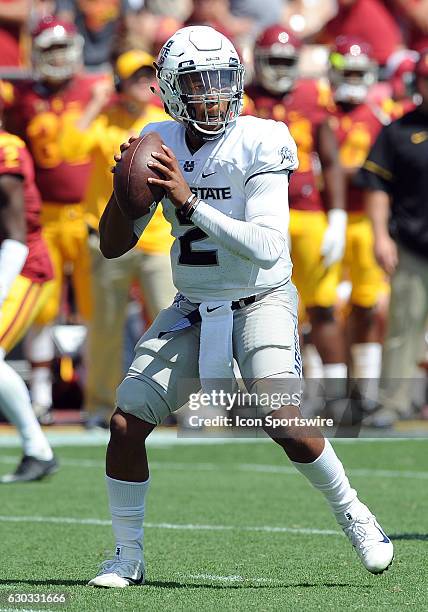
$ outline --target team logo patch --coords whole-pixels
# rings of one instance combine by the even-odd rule
[[[279,154],[281,158],[281,164],[282,164],[286,161],[290,163],[290,164],[294,164],[295,162],[295,156],[292,150],[287,147],[288,146],[284,146],[280,149]]]
[[[172,306],[177,308],[180,309],[183,303],[184,304],[189,303],[189,301],[181,293],[177,293],[175,297],[174,298]]]
[[[427,140],[428,136],[428,132],[424,131],[420,132],[412,133],[411,138],[411,142],[414,144],[419,144]]]
[[[183,170],[186,172],[193,172],[195,166],[195,162],[193,161],[185,161],[183,166]]]
[[[158,62],[158,67],[162,66],[165,60],[168,56],[171,48],[174,43],[174,39],[170,39],[164,46],[161,51],[160,56]]]

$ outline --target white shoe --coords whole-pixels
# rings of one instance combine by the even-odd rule
[[[375,517],[364,504],[359,503],[354,511],[349,511],[344,514],[346,520],[350,524],[344,524],[342,519],[341,522],[344,531],[354,547],[361,561],[367,570],[374,574],[380,574],[386,570],[392,563],[394,554],[393,549],[393,545],[377,521]]]
[[[142,560],[125,559],[121,558],[120,549],[119,552],[115,557],[102,563],[100,570],[96,577],[88,582],[89,586],[112,588],[122,588],[134,585],[140,585],[144,583],[144,564]]]

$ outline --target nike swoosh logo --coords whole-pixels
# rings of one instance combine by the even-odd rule
[[[205,174],[203,171],[202,175],[202,179],[203,177],[204,179],[216,173],[216,171],[213,172]]]
[[[221,304],[220,306],[212,308],[207,307],[207,309],[206,309],[208,313],[212,312],[222,307]]]
[[[390,541],[389,539],[383,531],[378,527],[376,527],[384,539],[380,540],[381,543],[390,543]]]

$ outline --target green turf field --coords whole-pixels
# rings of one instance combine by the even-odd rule
[[[57,451],[62,463],[62,471],[43,483],[1,486],[0,532],[2,545],[0,587],[0,610],[134,611],[145,610],[258,610],[428,610],[427,570],[428,548],[428,441],[374,441],[349,444],[339,443],[335,446],[361,495],[394,541],[396,554],[393,566],[383,576],[371,576],[362,566],[346,538],[342,536],[323,499],[291,467],[278,447],[267,442],[216,445],[183,445],[149,449],[152,462],[152,484],[148,499],[146,537],[147,585],[121,590],[99,590],[84,586],[113,546],[108,516],[103,476],[103,447],[60,447]],[[9,593],[67,593],[68,603],[63,605],[29,603],[17,604],[7,602]],[[19,454],[18,448],[0,450],[0,471],[10,470]]]

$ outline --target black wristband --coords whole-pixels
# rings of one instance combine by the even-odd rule
[[[179,210],[181,210],[186,217],[190,218],[191,214],[193,214],[194,211],[196,207],[195,204],[198,199],[196,195],[197,194],[192,194],[180,208]]]
[[[190,220],[197,207],[201,201],[199,198],[196,198],[191,204],[186,214],[187,218]]]

